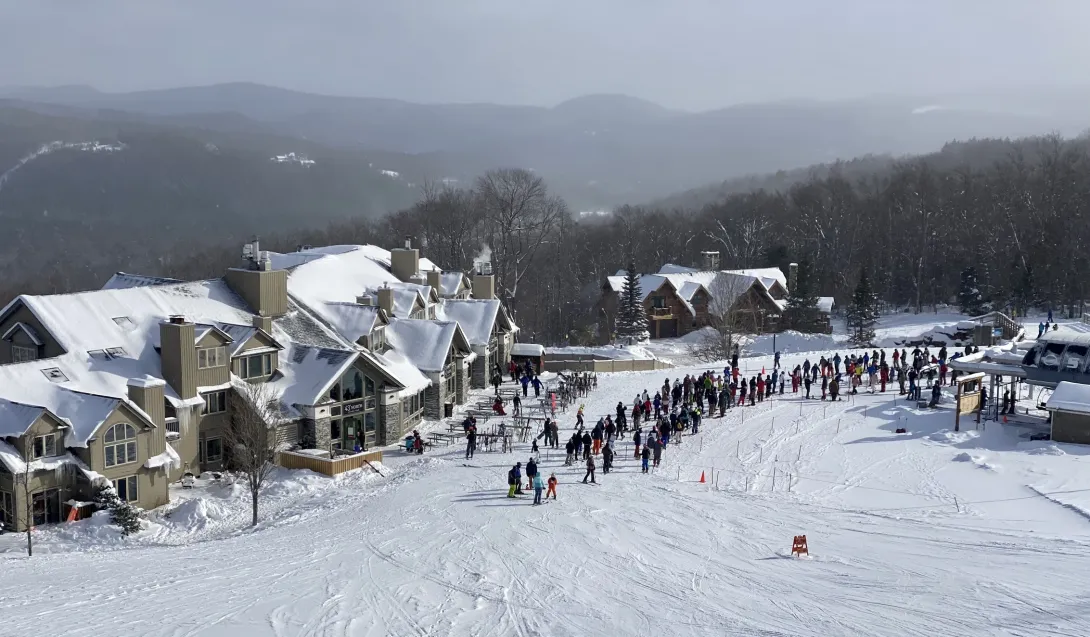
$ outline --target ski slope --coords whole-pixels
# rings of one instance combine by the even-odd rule
[[[304,472],[278,473],[257,530],[247,529],[245,492],[228,486],[196,492],[135,539],[121,540],[92,520],[39,532],[40,555],[24,557],[19,536],[1,537],[0,634],[127,635],[183,636],[292,635],[513,635],[524,636],[653,635],[1090,635],[1090,620],[1083,611],[1090,582],[1090,505],[1087,448],[1023,440],[1016,429],[996,425],[954,433],[950,410],[924,413],[896,401],[893,393],[865,395],[834,404],[788,396],[704,421],[702,432],[668,448],[656,473],[642,476],[626,442],[620,446],[615,473],[598,475],[599,486],[581,485],[582,467],[562,468],[563,453],[542,451],[542,470],[560,478],[559,499],[539,507],[506,498],[506,469],[529,458],[528,445],[516,444],[515,454],[480,452],[467,463],[460,448],[439,449],[422,457],[389,452],[382,476],[359,472],[330,480]],[[588,425],[645,389],[652,393],[664,380],[704,370],[700,367],[600,376],[598,389],[585,399]],[[806,533],[812,558],[790,558],[791,539]],[[743,359],[751,373],[772,364],[769,357]],[[570,435],[575,409],[561,416],[561,440]],[[786,357],[790,367],[807,354]]]

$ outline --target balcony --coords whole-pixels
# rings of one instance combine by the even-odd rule
[[[653,320],[673,319],[672,309],[665,307],[654,307],[650,309],[650,318]]]

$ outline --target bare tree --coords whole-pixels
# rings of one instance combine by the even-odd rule
[[[259,517],[259,498],[263,487],[276,466],[276,456],[280,449],[275,427],[283,416],[279,400],[267,384],[255,383],[237,387],[231,398],[234,403],[230,420],[224,436],[227,447],[229,467],[238,475],[245,479],[251,495],[252,509],[252,525],[257,525]]]
[[[510,308],[514,308],[519,283],[530,270],[538,250],[552,234],[559,220],[569,213],[563,200],[549,195],[544,180],[526,169],[501,169],[488,172],[477,180],[478,200],[484,215],[484,236],[492,252],[492,265],[498,285]]]
[[[26,536],[28,558],[33,556],[33,541],[32,537],[33,519],[33,508],[31,488],[31,482],[32,472],[30,468],[30,463],[24,463],[23,471],[20,476],[23,487],[24,497]]]
[[[754,278],[750,277],[725,273],[720,273],[708,288],[709,297],[707,312],[709,329],[704,329],[698,341],[689,345],[689,354],[703,362],[712,362],[730,359],[734,352],[739,349],[740,339],[746,328],[752,326],[751,315],[753,308],[748,307],[747,291],[753,284]]]

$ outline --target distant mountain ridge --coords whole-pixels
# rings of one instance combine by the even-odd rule
[[[61,105],[87,110],[108,110],[162,118],[185,124],[225,131],[266,131],[328,145],[414,155],[430,153],[450,157],[452,167],[483,169],[503,165],[530,168],[542,174],[577,209],[601,209],[628,202],[643,201],[730,178],[867,155],[920,153],[938,150],[947,140],[980,137],[1014,137],[1058,131],[1071,135],[1090,126],[1090,118],[1082,108],[1090,92],[1080,90],[964,96],[883,97],[825,102],[801,100],[739,105],[697,113],[670,110],[649,101],[622,95],[586,95],[550,107],[479,104],[421,104],[383,98],[328,96],[242,82],[227,84],[108,94],[80,86],[0,89],[0,95],[40,105]]]

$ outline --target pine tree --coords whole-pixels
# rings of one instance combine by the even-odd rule
[[[783,314],[784,327],[806,333],[818,328],[820,311],[818,307],[819,299],[816,292],[810,265],[806,262],[802,262],[798,266],[794,288],[788,291],[786,299],[786,307]]]
[[[97,487],[91,499],[99,510],[110,509],[114,509],[122,503],[113,486],[108,483],[100,483]]]
[[[649,337],[647,322],[643,304],[643,296],[639,276],[635,270],[634,265],[630,263],[626,271],[624,283],[620,296],[620,302],[616,324],[616,332],[618,340],[625,342],[635,342],[645,340]]]
[[[111,521],[122,529],[121,530],[124,537],[138,532],[141,528],[141,524],[140,511],[134,506],[126,502],[119,502],[119,505],[112,510],[112,516]]]
[[[983,296],[981,292],[975,268],[970,266],[962,270],[961,275],[961,282],[958,297],[960,308],[963,313],[972,316],[976,316],[983,314],[985,305]]]
[[[875,337],[874,327],[879,316],[877,298],[876,294],[872,291],[869,279],[865,270],[863,270],[853,296],[852,301],[846,312],[847,318],[847,326],[850,342],[857,347],[870,347]]]

